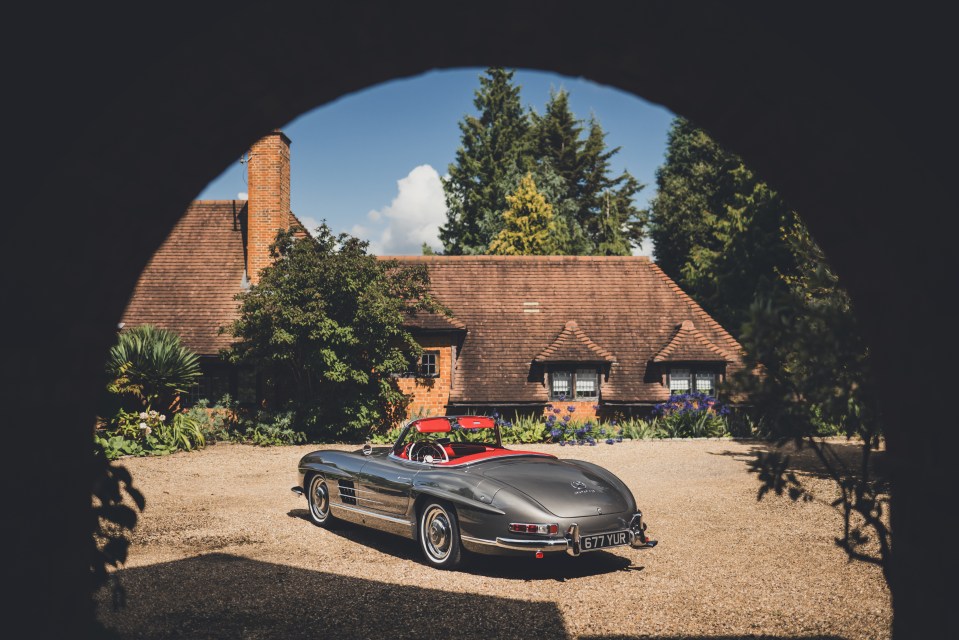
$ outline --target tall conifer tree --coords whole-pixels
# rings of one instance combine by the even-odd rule
[[[503,214],[504,226],[490,244],[488,253],[496,255],[548,255],[556,253],[554,218],[553,208],[537,190],[536,185],[531,174],[527,174],[521,181],[515,193],[506,196],[508,207]]]
[[[474,105],[479,113],[478,117],[467,115],[460,123],[461,145],[456,154],[455,162],[448,166],[449,178],[443,182],[448,210],[447,223],[440,228],[440,237],[446,254],[472,254],[485,252],[494,233],[500,227],[499,218],[505,204],[506,177],[515,172],[528,170],[530,166],[529,141],[529,120],[520,103],[520,88],[512,84],[514,72],[491,66],[480,78],[480,88],[475,92]]]
[[[666,163],[657,170],[658,191],[649,211],[649,228],[659,266],[733,333],[737,333],[748,316],[749,306],[757,295],[769,296],[782,286],[779,273],[791,273],[795,268],[795,260],[779,230],[790,223],[793,213],[779,195],[750,171],[738,156],[724,150],[704,132],[682,118],[676,118],[668,136]]]

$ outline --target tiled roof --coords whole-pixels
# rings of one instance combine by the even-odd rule
[[[172,330],[179,334],[184,344],[201,355],[217,355],[221,349],[231,346],[232,338],[229,334],[218,334],[219,327],[227,325],[237,317],[237,304],[233,297],[243,290],[245,283],[244,226],[247,202],[243,200],[193,201],[176,226],[153,256],[141,275],[121,320],[127,327],[149,324]],[[297,235],[303,235],[303,226],[291,212],[289,226],[299,228]]]
[[[674,334],[667,344],[653,358],[653,362],[720,361],[730,361],[729,357],[699,332],[690,320],[685,320],[677,326]]]
[[[419,311],[414,311],[405,316],[404,324],[412,328],[422,331],[466,331],[466,325],[461,321],[454,317],[449,317],[440,313],[430,313]]]
[[[612,362],[616,359],[610,352],[603,349],[593,342],[578,325],[576,321],[572,320],[566,323],[562,331],[550,345],[533,359],[537,362],[592,362],[605,361]]]
[[[728,373],[742,368],[741,345],[646,257],[498,256],[410,256],[393,258],[405,264],[424,264],[429,268],[432,292],[468,329],[458,354],[450,400],[458,404],[480,403],[547,402],[547,392],[542,373],[543,365],[534,361],[554,343],[570,321],[600,350],[615,357],[601,390],[603,400],[617,402],[658,402],[668,398],[668,391],[661,383],[654,357],[673,339],[677,325],[689,320],[698,333],[729,357]]]

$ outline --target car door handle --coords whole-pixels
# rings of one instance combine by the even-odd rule
[[[397,476],[397,480],[406,484],[412,484],[412,479],[407,477],[399,476]]]

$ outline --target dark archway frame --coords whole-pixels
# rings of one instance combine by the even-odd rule
[[[546,69],[615,86],[668,107],[698,122],[782,191],[803,215],[848,287],[873,347],[884,393],[890,455],[893,462],[894,598],[896,635],[936,637],[951,626],[946,605],[956,552],[948,543],[930,544],[929,537],[950,512],[949,469],[956,441],[955,412],[929,395],[928,380],[948,380],[956,349],[947,318],[957,272],[947,220],[956,206],[950,188],[955,132],[947,19],[931,15],[863,15],[854,8],[799,7],[785,10],[756,5],[594,2],[587,6],[439,5],[415,9],[396,3],[266,10],[266,6],[125,19],[108,8],[73,7],[55,15],[15,15],[22,36],[3,43],[11,67],[4,171],[8,209],[2,241],[9,336],[3,374],[8,424],[11,531],[6,575],[18,594],[9,604],[35,629],[68,634],[88,622],[91,612],[86,584],[87,448],[103,354],[138,273],[195,194],[263,133],[348,92],[434,68],[497,65]],[[40,446],[20,449],[32,437]]]

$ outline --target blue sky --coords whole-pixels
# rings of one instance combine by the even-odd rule
[[[420,254],[423,241],[439,249],[436,228],[445,221],[445,209],[439,177],[445,175],[460,143],[459,121],[467,114],[476,115],[472,102],[482,68],[471,68],[431,72],[370,87],[304,114],[282,128],[291,140],[291,203],[293,211],[311,229],[324,219],[335,232],[347,232],[370,241],[373,253],[395,255]],[[513,81],[520,86],[523,105],[542,113],[552,88],[566,88],[572,112],[581,120],[593,115],[602,123],[610,147],[622,147],[611,163],[615,174],[627,169],[646,186],[636,198],[641,208],[655,192],[655,170],[663,161],[667,131],[673,116],[668,110],[621,91],[585,80],[545,72],[518,70]],[[247,191],[244,170],[238,159],[197,196],[201,199],[231,199]]]

